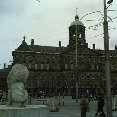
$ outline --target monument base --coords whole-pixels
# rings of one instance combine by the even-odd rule
[[[4,105],[0,105],[0,117],[47,117],[47,106],[43,105],[28,105],[25,107],[12,107]]]

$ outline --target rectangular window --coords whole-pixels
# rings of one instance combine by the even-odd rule
[[[60,65],[59,64],[57,69],[59,70],[60,69]]]
[[[112,72],[113,71],[115,70],[114,65],[109,66],[112,68],[110,68]]]
[[[31,63],[29,63],[28,66],[29,69],[31,69]]]
[[[92,64],[91,66],[94,71],[94,65]]]
[[[74,69],[74,65],[72,63],[71,65],[71,69],[73,70]]]
[[[68,64],[65,64],[65,69],[68,69]]]
[[[38,65],[36,63],[35,65],[35,69],[37,70],[38,69]]]
[[[46,68],[48,71],[49,67],[49,64],[46,64]]]
[[[41,69],[44,69],[44,65],[42,63],[41,65]]]

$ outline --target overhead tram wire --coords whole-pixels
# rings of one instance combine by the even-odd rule
[[[88,27],[88,29],[91,29],[96,30],[96,28],[102,26],[103,21],[101,21],[100,22],[94,25]],[[111,18],[108,16],[109,19],[108,22],[113,22],[114,19],[117,19],[117,17]],[[110,27],[109,25],[109,28],[113,29],[117,29],[116,28]],[[104,18],[100,19],[102,20]],[[99,20],[98,19],[98,21],[99,21]]]
[[[100,13],[101,17],[102,16],[99,20],[98,18],[98,22],[101,18],[101,21],[98,23],[94,25],[88,27],[88,29],[94,28],[93,30],[97,30],[96,29],[94,29],[99,26],[103,26],[102,25],[104,18],[103,13],[102,15],[101,11],[93,11],[95,12],[88,13],[80,18],[81,21],[84,17],[85,17],[92,14],[99,13]],[[113,18],[112,18],[108,16],[107,16],[109,20],[107,21],[113,22],[113,19],[116,19],[117,17]],[[117,11],[117,10],[107,10],[110,11]],[[95,21],[93,20],[84,20],[87,21]]]
[[[102,21],[100,21],[100,22],[94,25],[90,26],[87,28],[85,29],[88,29],[99,30],[95,28],[102,26]],[[88,13],[80,18],[81,21],[84,17],[85,17],[89,15],[91,15],[97,13],[98,13],[102,16],[103,16],[101,12],[102,11],[93,11],[95,12]],[[101,20],[105,19],[102,17],[99,19],[98,18],[98,22],[101,18]],[[84,20],[87,21],[96,21],[94,20]]]
[[[80,18],[81,21],[84,17],[85,17],[92,14],[96,13],[100,13],[101,15],[102,16],[103,16],[101,12],[102,11],[93,11],[95,12],[88,13]]]
[[[117,17],[112,18],[115,19],[117,18]]]
[[[102,35],[104,34],[100,34],[95,36],[93,37],[97,37]]]

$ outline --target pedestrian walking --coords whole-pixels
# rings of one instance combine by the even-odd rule
[[[83,97],[80,103],[81,109],[81,117],[86,117],[87,107],[88,109],[88,103],[85,97],[83,95]]]
[[[3,92],[4,91],[0,90],[0,105],[2,103],[3,99]]]
[[[103,112],[103,108],[105,104],[105,102],[103,96],[99,96],[98,101],[98,105],[97,114],[96,112],[95,117],[99,116],[97,115],[104,117],[106,117],[104,111]]]

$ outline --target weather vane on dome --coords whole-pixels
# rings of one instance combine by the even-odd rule
[[[78,8],[76,8],[76,14],[77,16],[77,12]]]
[[[27,36],[23,36],[24,42],[26,38],[26,37]]]
[[[76,13],[75,20],[79,20],[79,17],[77,13],[78,8],[76,8]]]

